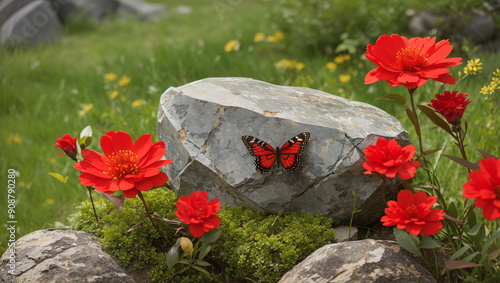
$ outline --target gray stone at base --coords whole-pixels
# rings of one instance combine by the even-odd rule
[[[393,241],[380,241],[369,239],[365,240],[348,242],[327,245],[319,249],[314,252],[284,275],[278,283],[321,282],[325,283],[332,282],[395,282],[408,283],[413,282],[417,283],[433,282],[437,282],[421,261],[416,258]]]
[[[39,230],[19,238],[15,243],[15,276],[9,274],[10,264],[10,247],[0,259],[1,267],[0,282],[10,283],[66,282],[127,283],[133,283],[134,281],[115,260],[114,258],[102,250],[101,246],[94,241],[94,236],[85,232],[68,230]]]

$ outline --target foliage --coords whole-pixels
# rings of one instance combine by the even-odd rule
[[[280,0],[272,10],[270,18],[274,20],[278,26],[286,35],[288,43],[294,48],[312,47],[324,51],[328,49],[337,52],[347,52],[353,54],[363,52],[357,48],[368,42],[373,42],[381,33],[405,33],[408,21],[405,11],[409,6],[406,1],[358,0]]]
[[[275,282],[286,272],[317,248],[335,241],[331,220],[319,215],[315,216],[305,213],[298,213],[263,216],[259,213],[243,207],[225,208],[219,215],[221,219],[221,238],[212,244],[214,249],[204,260],[217,265],[208,275],[192,269],[172,278],[173,282],[204,282],[221,281],[219,272],[223,271],[230,276],[241,279],[250,278],[260,282]],[[100,218],[99,222],[95,221],[91,203],[87,200],[77,207],[78,213],[73,216],[71,221],[77,229],[95,234],[110,253],[116,256],[121,264],[138,269],[151,268],[148,273],[153,282],[164,282],[165,278],[169,278],[183,266],[177,264],[173,270],[167,267],[167,252],[170,247],[161,238],[148,220],[130,232],[126,232],[137,223],[147,218],[140,198],[134,199],[126,199],[123,210],[117,210],[111,202],[101,199],[95,202],[97,213]],[[178,197],[171,191],[159,189],[144,192],[144,197],[151,211],[169,219],[175,219],[175,205]],[[175,242],[175,231],[172,225],[162,222],[158,225],[171,241]]]
[[[222,233],[219,242],[225,244],[214,247],[215,254],[219,254],[222,259],[228,263],[226,270],[227,274],[232,274],[237,278],[242,279],[249,278],[256,282],[277,282],[286,272],[316,249],[330,243],[334,242],[334,231],[329,229],[332,220],[319,215],[313,216],[304,212],[299,213],[272,215],[266,217],[255,211],[242,207],[235,207],[224,211],[220,214],[222,222],[221,227]]]

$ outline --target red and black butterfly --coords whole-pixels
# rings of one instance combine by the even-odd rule
[[[306,147],[310,138],[310,132],[304,132],[297,135],[285,143],[281,148],[277,147],[275,149],[267,143],[259,139],[252,136],[242,136],[243,142],[247,148],[251,156],[255,156],[255,162],[256,168],[262,173],[269,171],[273,164],[276,158],[278,158],[285,169],[289,172],[291,172],[297,168],[300,158],[298,157],[302,154]]]

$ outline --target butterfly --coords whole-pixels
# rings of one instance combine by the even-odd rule
[[[241,137],[245,145],[251,156],[255,156],[255,161],[256,169],[263,173],[265,173],[270,170],[276,158],[278,158],[285,169],[289,172],[291,172],[297,168],[300,160],[299,156],[303,153],[308,144],[310,137],[310,132],[303,132],[288,140],[281,148],[277,147],[275,149],[267,143],[255,137],[246,135]]]

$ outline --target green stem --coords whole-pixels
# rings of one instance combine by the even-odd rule
[[[153,219],[150,213],[146,203],[142,194],[141,191],[138,191],[138,194],[143,203],[145,209],[148,217],[152,223],[154,227],[157,231],[167,243],[169,243],[172,247],[173,245],[166,237],[161,231],[156,224]]]
[[[94,215],[97,223],[99,221],[96,211],[92,195],[92,192],[93,188],[89,186],[87,186],[88,192],[89,190],[89,196],[92,204]]]

